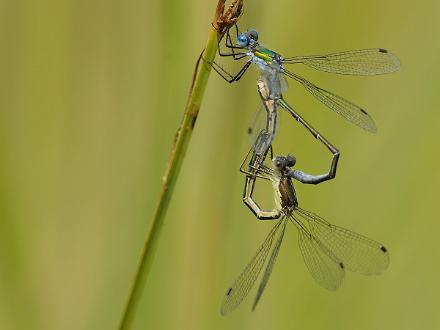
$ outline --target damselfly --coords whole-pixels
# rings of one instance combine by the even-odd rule
[[[227,81],[231,83],[239,80],[253,62],[259,69],[261,77],[266,81],[270,91],[270,98],[277,100],[282,99],[282,94],[287,88],[286,76],[301,84],[317,99],[350,122],[370,132],[376,132],[377,128],[372,118],[364,109],[345,99],[319,87],[286,68],[285,65],[303,64],[315,69],[332,73],[348,75],[374,75],[390,73],[399,69],[400,63],[396,56],[384,49],[378,48],[347,51],[322,55],[284,57],[277,53],[260,45],[258,41],[258,34],[256,30],[251,29],[244,33],[239,33],[235,24],[237,37],[235,45],[232,40],[229,30],[224,38],[226,47],[231,49],[231,53],[222,53],[219,46],[219,55],[224,56],[230,56],[237,60],[247,58],[246,62],[237,74],[232,75],[215,62],[210,63],[217,73]]]
[[[383,245],[373,240],[344,228],[330,224],[320,216],[299,207],[296,193],[293,185],[292,178],[304,183],[315,183],[320,181],[320,177],[292,169],[296,162],[295,158],[291,156],[278,156],[273,159],[273,169],[259,163],[258,169],[253,168],[252,159],[249,168],[255,169],[246,175],[266,179],[272,182],[277,202],[277,206],[271,211],[262,210],[255,202],[254,211],[260,219],[279,219],[270,232],[251,260],[233,284],[228,288],[221,307],[221,313],[225,315],[235,309],[247,295],[251,289],[262,269],[272,248],[272,252],[262,277],[252,308],[255,309],[268,282],[281,246],[287,224],[292,223],[298,230],[299,246],[305,263],[312,277],[323,287],[330,290],[335,290],[342,284],[345,274],[345,269],[367,275],[379,274],[389,266],[389,253]],[[331,164],[333,168],[337,164]]]

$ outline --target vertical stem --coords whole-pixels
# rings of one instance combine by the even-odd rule
[[[162,227],[166,213],[183,161],[193,131],[209,76],[211,67],[204,62],[201,58],[202,55],[207,62],[213,62],[215,58],[218,46],[217,39],[217,30],[211,26],[207,43],[204,51],[198,59],[195,70],[192,84],[185,110],[181,124],[177,131],[164,177],[159,201],[150,230],[145,241],[135,277],[131,289],[130,294],[120,325],[120,329],[131,329],[143,290],[153,262]]]

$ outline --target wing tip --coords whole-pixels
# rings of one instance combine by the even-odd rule
[[[388,61],[390,65],[389,67],[389,71],[384,73],[390,73],[395,72],[399,70],[401,66],[401,63],[398,57],[393,53],[392,53],[385,49],[379,48],[379,52],[382,53],[387,54],[388,56]]]
[[[235,307],[230,308],[232,307],[231,306],[228,302],[228,297],[229,299],[231,292],[232,294],[233,289],[231,286],[227,291],[226,293],[220,309],[220,314],[223,316],[227,315],[228,313],[232,311]]]
[[[363,123],[354,123],[356,124],[367,131],[371,133],[377,133],[378,130],[376,125],[374,121],[367,111],[362,108],[359,108],[362,114],[366,116],[363,120]]]
[[[229,312],[228,310],[224,310],[223,307],[220,309],[220,313],[222,316],[226,316]]]
[[[367,128],[367,131],[374,134],[378,132],[378,130],[376,126],[374,124],[374,126]]]
[[[231,311],[230,307],[229,309],[227,305],[223,304],[222,305],[220,309],[220,313],[222,316],[226,316],[230,311],[231,313]]]

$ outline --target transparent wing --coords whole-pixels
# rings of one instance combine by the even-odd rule
[[[342,284],[345,276],[344,265],[340,259],[311,233],[307,228],[306,224],[302,223],[301,219],[292,216],[291,219],[299,231],[299,246],[305,263],[312,277],[324,288],[334,291]]]
[[[378,242],[344,228],[333,225],[329,223],[314,213],[298,208],[296,214],[300,216],[309,223],[309,227],[314,236],[321,242],[339,258],[347,269],[366,275],[378,274],[384,271],[389,265],[389,254],[387,250],[382,244]]]
[[[221,306],[221,314],[225,315],[234,310],[242,301],[246,297],[256,280],[266,260],[269,251],[272,245],[274,237],[279,228],[281,221],[278,221],[272,229],[254,256],[232,285],[227,291]]]
[[[264,273],[261,280],[253,305],[252,310],[254,310],[259,301],[266,286],[273,269],[282,241],[284,236],[285,228],[287,223],[287,219],[284,219],[280,221],[282,221],[281,230],[278,236],[278,238],[272,251],[272,253],[267,265]]]
[[[396,55],[393,54],[384,49],[376,48],[371,49],[367,49],[347,51],[323,55],[300,56],[285,58],[283,62],[291,64],[301,63],[318,70],[334,73],[350,75],[376,75],[389,73],[397,71],[400,66],[400,62]]]
[[[287,70],[282,71],[289,77],[302,84],[311,94],[328,107],[343,117],[350,122],[370,132],[375,133],[377,130],[375,123],[368,113],[363,109],[349,101],[317,86],[305,79]]]
[[[267,104],[262,103],[259,108],[258,108],[251,125],[248,129],[248,135],[252,146],[256,152],[260,155],[264,154],[270,146],[275,137],[277,130],[279,120],[277,110],[277,103],[273,102],[267,102]],[[262,135],[264,130],[264,136]]]
[[[249,140],[252,147],[259,155],[264,154],[271,144],[275,136],[276,131],[267,131],[267,113],[262,105],[257,109],[257,110],[250,126],[247,131]]]

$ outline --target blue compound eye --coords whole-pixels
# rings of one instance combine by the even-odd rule
[[[244,47],[248,46],[249,42],[249,40],[248,36],[244,34],[239,34],[241,35],[238,35],[237,39],[237,43],[240,47]]]

